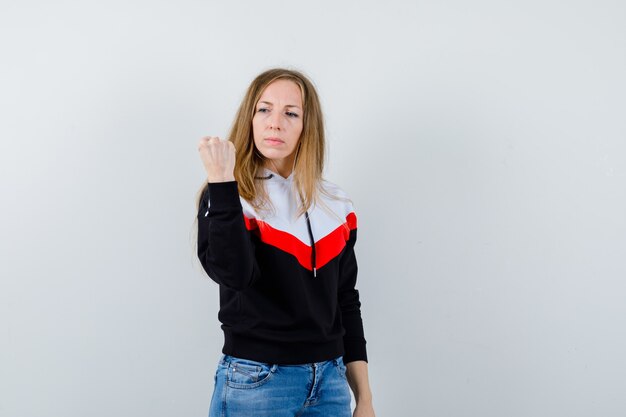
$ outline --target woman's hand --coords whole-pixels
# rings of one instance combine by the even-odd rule
[[[353,417],[375,417],[372,401],[372,394],[369,386],[368,371],[368,363],[363,360],[354,360],[356,361],[351,361],[346,364],[346,376],[349,384],[354,394],[356,405],[353,415]]]
[[[227,140],[222,140],[218,137],[207,136],[202,138],[199,143],[198,148],[199,152],[208,176],[208,182],[219,182],[234,181],[235,152],[235,148],[233,143]]]
[[[353,417],[375,417],[373,406],[371,402],[360,402],[362,403],[357,402],[355,409],[353,413]]]

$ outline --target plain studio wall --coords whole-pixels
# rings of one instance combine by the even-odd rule
[[[626,5],[620,1],[393,1],[382,2],[70,1],[3,2],[0,8],[0,257],[0,417],[206,416],[223,339],[217,318],[218,288],[196,262],[192,239],[195,195],[205,178],[196,143],[205,134],[225,137],[248,83],[260,72],[275,65],[296,68],[311,76],[321,96],[329,145],[326,177],[344,188],[354,200],[360,230],[356,250],[371,383],[377,416],[577,417],[626,415],[626,280]]]

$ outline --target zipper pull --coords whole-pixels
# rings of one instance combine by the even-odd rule
[[[313,276],[316,277],[316,267],[314,267],[313,270]]]

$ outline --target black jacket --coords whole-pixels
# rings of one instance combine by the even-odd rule
[[[366,344],[361,315],[359,293],[355,287],[358,269],[354,249],[357,232],[357,219],[350,201],[336,200],[320,194],[323,202],[335,215],[315,205],[304,215],[297,218],[297,193],[293,187],[293,173],[286,179],[264,167],[259,173],[259,180],[264,182],[276,212],[258,214],[249,203],[238,194],[237,181],[210,183],[202,198],[198,215],[198,257],[208,276],[220,286],[220,310],[218,315],[225,338],[222,353],[269,363],[300,364],[324,361],[342,355],[345,363],[357,360],[367,361]],[[338,186],[327,181],[322,182],[332,195],[348,197]]]

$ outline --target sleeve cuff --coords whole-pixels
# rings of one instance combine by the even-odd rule
[[[356,340],[344,339],[344,347],[345,353],[343,357],[343,362],[346,363],[358,360],[362,360],[368,362],[366,346],[366,340]]]
[[[210,209],[231,208],[238,208],[242,207],[238,190],[237,181],[229,181],[223,182],[208,183],[208,191],[210,202]]]

